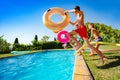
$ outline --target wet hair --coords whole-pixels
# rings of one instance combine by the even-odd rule
[[[79,10],[80,12],[80,7],[79,6],[75,6],[74,8],[75,10]]]
[[[90,23],[88,24],[92,25],[93,29],[94,27],[94,23]]]

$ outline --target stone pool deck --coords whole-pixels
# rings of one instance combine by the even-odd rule
[[[75,60],[74,69],[73,73],[72,80],[94,80],[94,78],[91,73],[83,57],[83,56],[76,55]]]

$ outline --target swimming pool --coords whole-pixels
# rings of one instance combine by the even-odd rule
[[[31,54],[30,54],[19,56],[7,58],[0,59],[0,80],[71,80],[72,78],[73,69],[74,63],[74,50],[52,50],[50,51],[39,52]]]

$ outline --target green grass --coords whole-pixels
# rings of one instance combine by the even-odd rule
[[[91,53],[86,53],[85,52],[84,57],[93,75],[95,79],[96,80],[120,80],[120,51],[116,51],[114,52],[108,52],[104,53],[107,58],[109,58],[104,62],[106,63],[102,64],[101,60],[100,60],[98,55],[96,55],[91,57],[87,56]],[[104,46],[106,45],[100,47],[102,48],[100,49],[105,50],[116,49],[120,49],[120,47],[110,46]]]

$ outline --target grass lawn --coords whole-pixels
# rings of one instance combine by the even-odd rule
[[[96,80],[120,80],[120,51],[113,51],[115,52],[111,51],[113,52],[106,52],[104,53],[107,58],[108,58],[103,65],[101,62],[101,60],[100,60],[98,55],[96,55],[91,57],[87,56],[91,53],[86,53],[85,52],[84,57],[93,75],[95,79]],[[105,50],[116,49],[120,49],[120,47],[112,46],[108,45],[110,46],[105,45],[100,47],[102,48],[100,49]]]

